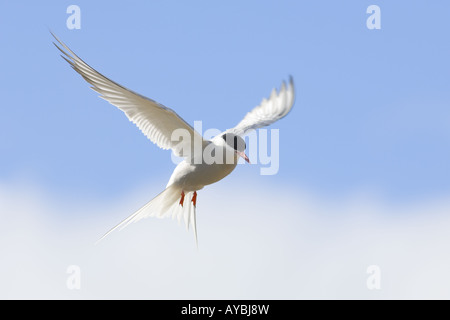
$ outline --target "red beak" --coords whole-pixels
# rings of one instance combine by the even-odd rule
[[[244,160],[250,164],[250,161],[248,157],[244,152],[236,151],[237,154],[244,159]]]

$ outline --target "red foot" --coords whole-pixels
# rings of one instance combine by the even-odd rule
[[[183,190],[181,193],[181,198],[179,204],[183,207],[184,200],[185,194]]]
[[[192,202],[194,206],[195,208],[196,206],[196,204],[197,194],[195,190],[192,198]]]

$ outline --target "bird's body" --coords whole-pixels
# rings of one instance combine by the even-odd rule
[[[185,191],[196,191],[201,190],[204,186],[212,184],[221,180],[231,173],[236,168],[238,159],[236,159],[234,163],[230,164],[224,163],[223,164],[213,163],[209,165],[199,164],[194,164],[184,160],[177,165],[170,178],[167,186],[172,185],[172,184],[180,187]]]
[[[144,206],[108,232],[104,237],[114,230],[147,217],[172,217],[185,221],[187,227],[192,226],[197,240],[196,219],[197,191],[224,178],[234,170],[240,157],[250,162],[244,152],[246,148],[245,143],[241,136],[251,130],[266,126],[285,116],[292,108],[294,101],[294,90],[292,78],[287,88],[284,82],[278,94],[274,88],[269,99],[263,99],[261,105],[250,111],[237,126],[222,133],[210,140],[206,140],[188,124],[172,110],[153,100],[132,91],[107,78],[88,65],[55,36],[53,35],[61,47],[55,43],[56,47],[63,53],[62,57],[88,82],[92,85],[92,89],[100,93],[101,97],[122,110],[131,121],[153,142],[163,149],[171,149],[175,155],[184,158],[175,168],[164,191],[163,191]]]
[[[193,151],[191,157],[180,162],[175,169],[169,181],[168,186],[172,184],[179,186],[186,191],[197,191],[201,189],[205,186],[219,181],[231,173],[236,167],[239,159],[239,155],[236,150],[228,145],[220,134],[210,141],[205,142],[197,152]],[[244,159],[247,157],[243,154]],[[245,142],[241,142],[245,145]]]

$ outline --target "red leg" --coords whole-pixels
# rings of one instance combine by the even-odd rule
[[[194,206],[195,208],[196,206],[196,204],[197,194],[195,190],[192,198],[192,202]]]
[[[183,208],[183,206],[185,195],[184,191],[182,191],[181,194],[181,198],[179,203]]]

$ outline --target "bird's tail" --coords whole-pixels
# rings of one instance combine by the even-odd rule
[[[141,208],[133,214],[114,227],[99,239],[97,243],[103,239],[116,229],[121,230],[130,224],[145,218],[150,217],[164,218],[171,217],[174,219],[177,218],[179,223],[184,220],[187,230],[192,226],[196,242],[197,244],[196,215],[196,208],[192,200],[194,193],[192,192],[186,192],[184,196],[184,203],[180,204],[182,189],[173,185],[170,185],[163,191]]]

